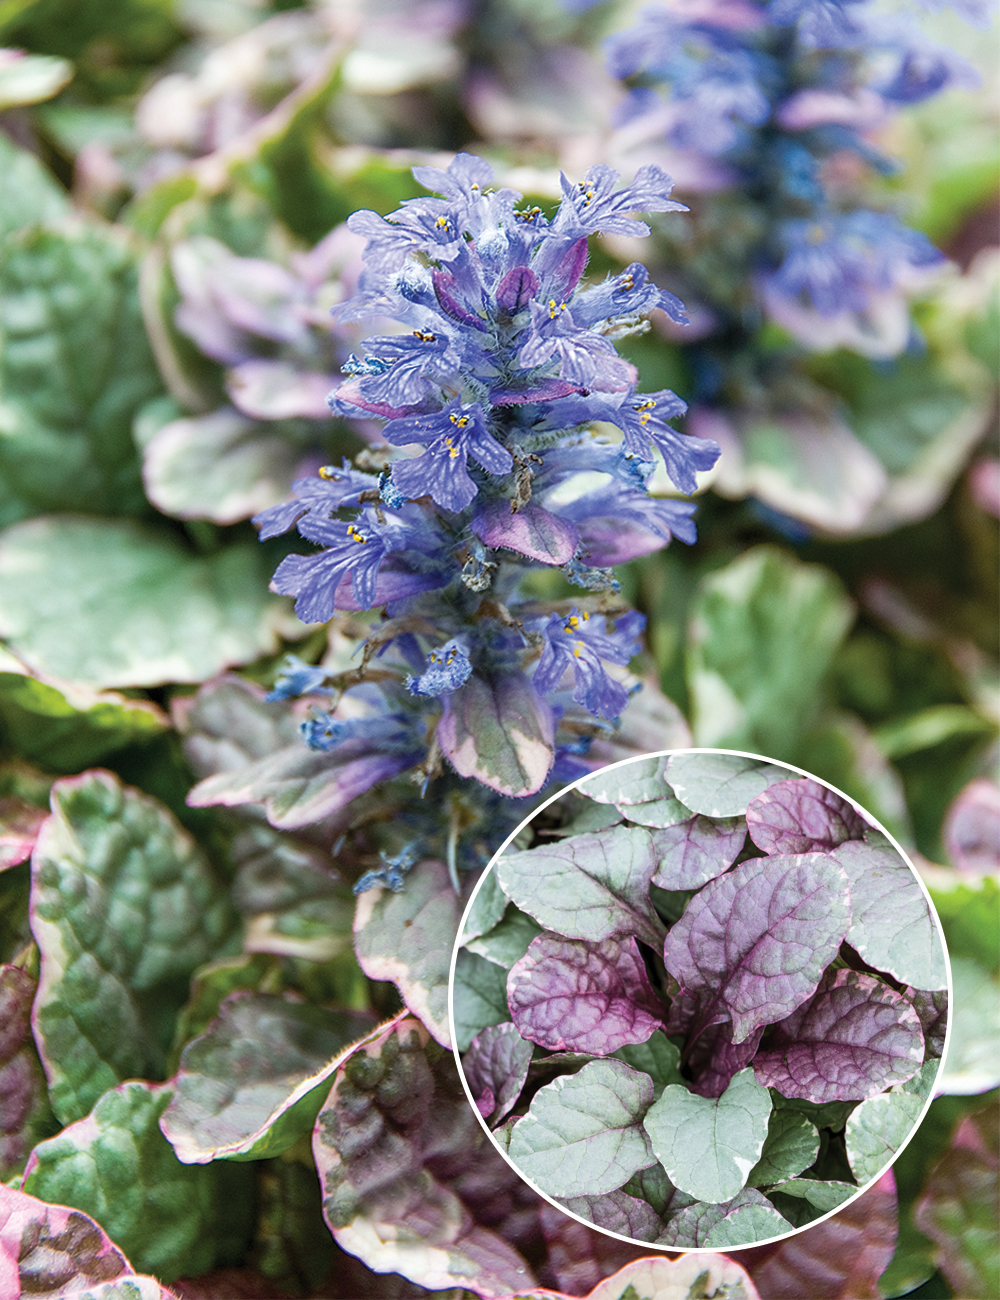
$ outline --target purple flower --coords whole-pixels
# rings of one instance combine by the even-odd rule
[[[464,684],[472,672],[472,665],[465,647],[460,639],[453,639],[427,654],[427,670],[418,678],[409,675],[406,680],[407,687],[413,694],[434,697],[449,694]]]
[[[649,225],[626,215],[634,211],[651,212],[687,211],[686,206],[668,198],[674,185],[672,179],[656,164],[647,164],[638,171],[632,184],[617,190],[620,173],[602,163],[590,168],[583,181],[574,185],[561,173],[563,200],[552,228],[554,232],[576,238],[583,234],[598,232],[625,235],[649,235]]]
[[[323,685],[329,675],[325,668],[309,665],[294,654],[287,654],[276,678],[274,689],[265,696],[266,702],[273,702],[284,699],[312,693],[332,694],[331,690]]]
[[[615,719],[622,711],[629,697],[629,691],[606,672],[602,660],[625,666],[639,650],[638,636],[645,624],[645,617],[633,611],[619,618],[612,634],[605,631],[605,618],[574,607],[568,616],[552,614],[546,620],[526,625],[528,630],[539,631],[544,639],[544,648],[533,677],[535,690],[545,693],[554,690],[567,670],[572,669],[574,680],[573,698],[596,716]]]
[[[467,469],[469,455],[492,474],[503,475],[509,473],[513,465],[513,459],[509,451],[493,437],[486,424],[481,403],[464,406],[459,402],[454,402],[432,415],[406,417],[391,421],[384,429],[385,437],[395,445],[423,444],[427,449],[420,457],[395,462],[392,469],[392,480],[403,495],[412,499],[428,496],[447,510],[460,511],[472,501],[478,490]]]

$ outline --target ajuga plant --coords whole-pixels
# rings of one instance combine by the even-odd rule
[[[513,1165],[540,1190],[597,1227],[670,1248],[738,1246],[786,1234],[844,1203],[882,1173],[924,1111],[941,1062],[947,1011],[947,962],[932,913],[915,875],[885,836],[834,790],[765,761],[721,751],[685,751],[621,763],[592,774],[534,818],[535,845],[502,852],[466,912],[453,978],[453,1026],[469,1093]]]
[[[329,699],[302,722],[302,745],[310,750],[311,819],[360,833],[359,853],[382,857],[356,884],[400,889],[406,869],[421,857],[445,857],[455,883],[460,866],[484,862],[526,809],[518,800],[536,794],[550,780],[577,776],[591,739],[618,719],[630,696],[619,677],[638,649],[643,618],[617,601],[613,565],[694,535],[692,503],[650,496],[646,481],[660,457],[676,489],[689,494],[719,454],[713,442],[677,433],[667,422],[686,408],[671,390],[637,393],[635,369],[615,353],[614,338],[642,329],[654,309],[684,320],[680,300],[653,285],[639,262],[597,284],[582,283],[591,233],[634,235],[649,233],[629,212],[676,210],[669,179],[657,166],[644,167],[625,189],[609,167],[594,166],[579,185],[563,180],[563,199],[551,219],[508,189],[491,189],[492,168],[478,157],[460,153],[446,170],[415,167],[416,178],[441,196],[410,200],[387,218],[362,210],[347,223],[367,240],[358,293],[335,312],[340,320],[376,320],[383,328],[341,366],[348,377],[329,398],[335,413],[384,420],[382,448],[295,482],[295,499],[256,516],[263,540],[294,528],[319,550],[285,557],[273,578],[305,623],[322,623],[341,611],[363,612],[368,622],[363,651],[351,669],[336,674],[292,660],[277,683],[274,698],[318,692]],[[579,598],[545,604],[531,592],[533,570],[558,572],[580,590]],[[418,453],[393,457],[395,446]]]
[[[669,262],[676,264],[695,327],[681,340],[690,369],[691,427],[718,437],[724,448],[722,490],[755,491],[768,504],[833,533],[864,525],[887,484],[887,474],[906,468],[906,448],[869,429],[854,408],[870,387],[895,383],[901,400],[910,400],[913,387],[934,382],[884,368],[880,374],[849,363],[824,369],[810,364],[810,355],[840,349],[880,362],[925,348],[910,311],[911,297],[945,262],[923,233],[906,226],[892,209],[889,191],[878,179],[897,169],[879,141],[894,114],[951,86],[976,84],[977,74],[962,58],[930,42],[907,17],[863,0],[712,0],[694,7],[661,3],[647,7],[634,27],[609,38],[610,70],[630,87],[616,121],[631,149],[657,139],[685,177],[684,194],[697,194],[689,223],[663,232]]]

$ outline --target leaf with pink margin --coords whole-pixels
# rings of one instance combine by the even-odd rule
[[[826,967],[834,960],[852,919],[847,876],[829,855],[817,853],[750,859],[727,874],[712,880],[694,897],[665,940],[664,959],[666,968],[679,982],[685,994],[700,1000],[696,1024],[704,1027],[732,1019],[734,1043],[741,1043],[755,1028],[785,1018],[814,992]]]
[[[592,1223],[599,1229],[644,1242],[654,1242],[660,1234],[663,1226],[658,1215],[648,1203],[629,1195],[620,1189],[601,1195],[585,1195],[567,1199],[561,1202],[567,1209]]]
[[[46,809],[40,808],[18,797],[13,796],[0,798],[0,872],[27,860],[30,856],[41,826],[48,814]]]
[[[284,702],[266,702],[264,688],[235,674],[226,674],[207,681],[194,695],[175,697],[170,706],[175,727],[182,737],[185,756],[199,779],[226,773],[235,773],[301,740],[297,719]]]
[[[903,996],[869,975],[851,970],[827,971],[813,996],[785,1019],[772,1026],[766,1045],[753,1060],[756,1081],[785,1095],[817,1103],[866,1099],[914,1076],[924,1060],[924,1040],[917,1012]]]
[[[394,981],[407,1008],[423,1022],[440,1044],[451,1047],[448,1019],[448,986],[451,957],[462,911],[462,902],[451,886],[446,865],[436,860],[426,860],[413,867],[407,875],[405,888],[397,893],[387,888],[374,888],[359,894],[354,923],[355,949],[359,965],[369,979]]]
[[[160,1129],[184,1164],[204,1164],[218,1159],[251,1160],[280,1155],[311,1129],[328,1089],[325,1085],[348,1047],[372,1029],[374,1017],[363,1012],[333,1011],[287,996],[240,990],[226,997],[208,1028],[184,1047],[169,1104],[160,1119]]]
[[[673,825],[653,832],[653,846],[659,862],[652,883],[663,889],[672,891],[696,889],[728,870],[743,849],[746,838],[746,824],[743,818],[711,819],[700,814]]]
[[[824,785],[809,778],[795,778],[769,786],[751,801],[746,812],[747,827],[754,843],[767,854],[793,854],[832,849],[848,840],[861,840],[869,826],[848,801]]]
[[[473,1095],[477,1100],[489,1094],[492,1104],[488,1110],[480,1106],[480,1112],[495,1125],[502,1122],[517,1100],[526,1081],[533,1051],[531,1043],[522,1038],[513,1024],[507,1023],[485,1028],[473,1040],[462,1061],[462,1068]]]
[[[619,810],[669,800],[671,794],[664,777],[667,761],[667,756],[641,758],[595,772],[584,778],[576,787],[577,793],[597,802],[617,806]]]
[[[850,881],[853,917],[847,940],[867,964],[894,977],[902,984],[933,990],[947,989],[948,973],[944,949],[928,903],[913,872],[897,851],[880,834],[872,833],[866,843],[850,841],[839,846],[831,855],[847,873]]]
[[[995,1103],[964,1117],[956,1128],[947,1151],[930,1170],[925,1189],[914,1207],[913,1216],[915,1225],[935,1243],[936,1264],[956,1295],[973,1297],[1000,1294],[1000,1244],[996,1211],[1000,1147]]]
[[[663,1022],[663,1007],[654,993],[634,937],[606,939],[594,942],[565,939],[555,934],[543,933],[531,941],[526,954],[512,966],[507,979],[507,995],[512,1019],[522,1037],[552,1051],[564,1050],[606,1056],[629,1044],[644,1043]]]
[[[0,965],[0,1178],[6,1179],[22,1171],[33,1146],[57,1128],[49,1106],[44,1075],[31,1034],[30,1017],[38,982],[25,971],[13,965]]]
[[[893,1256],[898,1228],[897,1198],[894,1180],[890,1170],[875,1185],[836,1214],[779,1244],[732,1252],[729,1258],[747,1268],[763,1300],[880,1300],[878,1281]]]
[[[59,1300],[86,1292],[95,1300],[174,1300],[174,1295],[152,1277],[136,1275],[124,1255],[91,1217],[71,1207],[51,1204],[21,1191],[0,1185],[0,1295],[9,1300]]]
[[[490,548],[506,548],[546,564],[562,566],[572,560],[578,546],[578,533],[575,525],[531,501],[514,512],[509,501],[502,499],[482,505],[471,525],[472,531]]]
[[[657,865],[649,832],[641,827],[614,826],[604,831],[567,838],[558,843],[503,855],[496,861],[497,878],[508,897],[543,926],[567,937],[594,941],[630,934],[658,949],[665,930],[652,905],[648,889]]]
[[[554,719],[548,704],[536,696],[529,680],[521,673],[510,673],[489,681],[474,673],[464,685],[444,699],[444,709],[435,734],[444,754],[460,776],[473,778],[504,795],[519,798],[535,793],[544,785],[553,764]]]
[[[332,1089],[313,1131],[313,1153],[322,1188],[324,1218],[337,1243],[377,1273],[395,1272],[430,1290],[464,1286],[483,1298],[501,1297],[533,1287],[535,1282],[523,1257],[495,1232],[478,1223],[472,1205],[485,1214],[483,1198],[511,1194],[520,1181],[492,1147],[469,1106],[450,1055],[430,1040],[429,1032],[408,1013],[401,1013],[358,1045],[338,1069]]]
[[[693,1300],[699,1293],[704,1296],[732,1296],[733,1300],[742,1295],[747,1300],[762,1300],[745,1270],[731,1259],[716,1253],[689,1253],[679,1259],[645,1258],[628,1265],[598,1285],[585,1300],[624,1300],[631,1288],[636,1300]]]

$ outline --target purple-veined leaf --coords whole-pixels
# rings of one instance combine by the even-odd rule
[[[924,1060],[924,1039],[916,1011],[904,997],[869,975],[850,970],[827,971],[812,998],[771,1029],[767,1044],[753,1059],[757,1081],[786,1095],[818,1103],[870,1098],[914,1076]]]
[[[705,1028],[693,1042],[687,1052],[687,1064],[691,1073],[690,1090],[701,1097],[712,1098],[718,1097],[725,1091],[734,1075],[752,1062],[758,1049],[764,1026],[757,1027],[740,1045],[732,1042],[732,1022],[724,1022]]]
[[[760,1158],[748,1176],[748,1186],[759,1188],[793,1179],[815,1161],[820,1149],[819,1135],[815,1126],[802,1115],[788,1109],[774,1109],[769,1119],[767,1135]]]
[[[664,777],[668,756],[638,758],[592,773],[581,781],[576,788],[577,792],[598,803],[616,806],[621,809],[667,800],[671,794]]]
[[[754,1081],[752,1070],[746,1069],[735,1075],[724,1093],[715,1099],[699,1097],[678,1084],[667,1087],[648,1112],[643,1123],[656,1156],[675,1187],[700,1200],[716,1204],[733,1199],[746,1185],[748,1175],[760,1158],[768,1131],[768,1121],[772,1108],[771,1095]]]
[[[107,1088],[131,1076],[162,1076],[176,1012],[184,1000],[184,986],[197,967],[222,951],[235,920],[224,889],[193,839],[157,800],[123,785],[112,773],[96,771],[56,782],[52,789],[52,814],[41,830],[32,863],[32,929],[41,953],[41,977],[33,1014],[33,1027],[48,1080],[52,1109],[65,1124],[82,1117]]]
[[[361,968],[372,980],[393,980],[409,1010],[419,1018],[443,1046],[451,1046],[448,1024],[448,980],[451,957],[461,913],[461,903],[449,881],[447,867],[437,860],[426,860],[413,867],[407,875],[405,888],[397,893],[387,888],[374,888],[359,894],[354,924],[356,953]]]
[[[561,1076],[535,1093],[527,1114],[513,1125],[507,1155],[523,1175],[552,1197],[602,1194],[619,1188],[635,1173],[656,1161],[641,1123],[654,1098],[652,1080],[615,1058],[590,1062],[574,1074]]]
[[[484,1197],[511,1196],[517,1184],[516,1176],[493,1150],[467,1102],[450,1055],[431,1041],[423,1024],[403,1012],[366,1040],[342,1063],[313,1132],[313,1152],[322,1187],[324,1218],[338,1244],[377,1273],[395,1272],[430,1290],[464,1286],[483,1297],[501,1297],[535,1285],[525,1259],[499,1235],[476,1222],[475,1211],[483,1213]],[[504,1222],[490,1215],[499,1230]]]
[[[219,1159],[252,1160],[280,1154],[311,1129],[329,1087],[325,1085],[348,1047],[373,1028],[373,1017],[366,1013],[347,1011],[335,1012],[285,996],[243,991],[226,996],[215,1020],[183,1049],[172,1098],[160,1120],[160,1128],[183,1164],[202,1164]]]
[[[228,674],[206,682],[194,695],[176,697],[170,706],[174,723],[183,740],[185,756],[199,779],[238,771],[301,740],[296,717],[279,702],[267,702],[262,688],[242,677]]]
[[[719,818],[745,815],[751,801],[770,785],[788,779],[787,769],[774,766],[757,759],[735,754],[694,752],[672,754],[668,760],[665,775],[666,782],[677,798],[694,813]]]
[[[696,889],[727,870],[739,855],[746,840],[746,824],[743,818],[712,819],[701,815],[695,815],[670,826],[653,832],[653,843],[658,863],[652,883],[663,889],[672,891]]]
[[[553,717],[548,704],[536,696],[529,680],[521,673],[510,673],[488,681],[474,673],[460,688],[445,698],[444,710],[436,732],[441,749],[460,776],[471,777],[506,796],[521,797],[535,793],[545,783],[553,762]]]
[[[95,1300],[174,1300],[174,1296],[152,1277],[136,1275],[126,1258],[94,1220],[73,1207],[51,1204],[18,1190],[0,1185],[0,1293],[8,1300],[62,1300],[85,1292]]]
[[[630,937],[597,941],[571,940],[545,932],[532,940],[524,956],[512,966],[507,978],[507,998],[512,1018],[521,1036],[549,1050],[608,1055],[627,1044],[645,1042],[663,1022],[663,1008],[653,990],[635,940]]]
[[[883,1093],[863,1101],[848,1117],[845,1130],[846,1151],[851,1170],[859,1185],[863,1185],[875,1178],[886,1168],[911,1132],[924,1106],[924,1100],[916,1094],[901,1091]]]
[[[744,1041],[755,1028],[784,1018],[813,993],[825,969],[836,956],[851,919],[849,885],[845,874],[830,856],[820,853],[751,859],[707,884],[692,900],[665,940],[664,963],[686,994],[700,1001],[696,1025],[706,1026],[732,1019],[734,1044]]]
[[[472,1042],[462,1061],[462,1068],[474,1098],[479,1099],[488,1096],[492,1103],[487,1110],[480,1105],[480,1112],[495,1125],[502,1122],[517,1100],[527,1078],[533,1050],[531,1043],[522,1038],[513,1024],[508,1022],[483,1029]]]
[[[939,1059],[943,1054],[947,1028],[948,1014],[948,990],[924,990],[907,987],[906,993],[918,1016],[925,1039],[926,1059]]]
[[[854,917],[846,938],[868,965],[891,975],[903,984],[933,990],[947,988],[947,966],[943,947],[927,901],[913,872],[895,849],[879,836],[880,843],[846,842],[831,854],[849,876]]]
[[[41,826],[48,814],[45,810],[16,797],[0,797],[0,872],[27,860],[30,856]]]
[[[572,559],[577,549],[578,533],[574,524],[532,502],[527,503],[516,512],[512,512],[510,503],[504,499],[483,505],[471,524],[472,529],[490,548],[506,548],[549,565],[565,565]]]
[[[221,1161],[204,1167],[181,1164],[157,1124],[172,1095],[172,1087],[131,1080],[106,1091],[89,1115],[34,1148],[21,1183],[25,1191],[57,1204],[72,1205],[96,1219],[138,1268],[171,1282],[175,1277],[210,1270],[246,1233],[252,1213],[253,1175],[251,1170]]]
[[[734,1252],[731,1258],[748,1270],[763,1300],[879,1300],[878,1280],[893,1256],[898,1225],[895,1183],[890,1171],[872,1188],[830,1218],[778,1244]]]
[[[572,837],[552,845],[501,855],[496,864],[499,882],[507,896],[543,926],[567,937],[595,941],[629,933],[657,948],[665,931],[649,899],[649,887],[656,865],[650,832],[640,827],[615,826],[605,831]]]
[[[49,1106],[44,1076],[31,1034],[30,1014],[38,983],[27,972],[13,965],[0,965],[0,1178],[6,1179],[22,1170],[32,1147],[56,1128]]]
[[[996,1212],[998,1173],[1000,1159],[995,1106],[991,1105],[962,1118],[953,1135],[948,1149],[930,1170],[925,1189],[913,1209],[914,1224],[935,1243],[936,1263],[956,1295],[985,1296],[995,1293],[1000,1279],[1000,1243]]]
[[[829,788],[810,778],[797,778],[772,784],[751,801],[746,812],[747,828],[754,843],[767,854],[792,854],[832,849],[848,840],[861,840],[868,826],[852,805]]]
[[[601,1195],[586,1195],[570,1198],[562,1201],[566,1208],[605,1231],[616,1233],[643,1242],[654,1242],[663,1229],[659,1217],[648,1203],[629,1195],[620,1189]]]

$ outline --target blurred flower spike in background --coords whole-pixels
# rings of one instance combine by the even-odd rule
[[[383,420],[382,440],[417,454],[385,458],[382,473],[333,466],[295,484],[296,499],[256,515],[262,540],[295,527],[319,552],[285,557],[274,574],[275,589],[294,598],[303,622],[327,622],[339,612],[385,608],[346,692],[375,710],[363,724],[368,735],[376,717],[422,719],[424,740],[396,746],[395,770],[415,764],[421,783],[404,802],[411,839],[427,852],[440,837],[438,804],[422,798],[430,781],[473,777],[485,787],[469,823],[480,834],[487,815],[496,818],[486,840],[497,845],[509,820],[524,815],[517,805],[497,817],[495,795],[536,795],[551,777],[579,772],[588,737],[622,713],[631,689],[616,676],[638,652],[643,616],[622,608],[611,566],[659,548],[675,535],[693,542],[689,503],[650,497],[645,483],[659,458],[678,491],[691,492],[719,455],[712,441],[679,434],[668,422],[687,408],[671,390],[637,394],[635,369],[617,354],[612,338],[643,330],[648,313],[660,309],[678,324],[686,319],[680,300],[655,286],[638,262],[596,284],[583,283],[590,234],[646,235],[649,227],[629,213],[679,211],[668,176],[652,164],[621,189],[617,171],[597,165],[577,185],[562,177],[562,200],[551,219],[508,188],[494,189],[492,167],[480,157],[459,153],[446,171],[418,166],[413,175],[440,196],[409,200],[387,218],[362,210],[347,225],[367,240],[357,294],[334,308],[338,321],[392,320],[397,332],[369,336],[328,401],[336,414]],[[571,583],[595,594],[549,613],[524,588],[527,573],[544,565],[560,571]],[[331,781],[342,779],[341,747],[359,743],[353,725],[336,721],[336,705],[327,722],[305,723],[308,744],[331,755]],[[274,694],[311,692],[327,678],[291,662]],[[453,877],[461,851],[451,835],[447,850]],[[620,431],[620,439],[591,429],[597,420]],[[368,767],[373,782],[387,775],[373,757]]]

